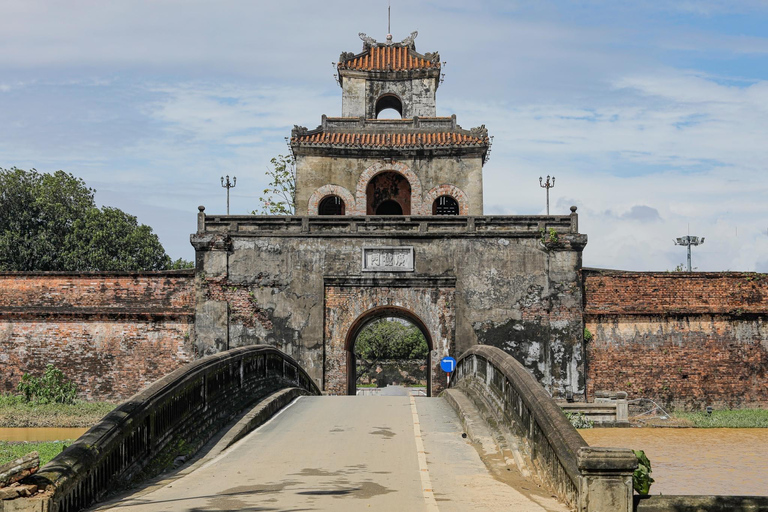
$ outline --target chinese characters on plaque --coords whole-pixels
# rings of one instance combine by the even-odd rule
[[[363,271],[394,272],[409,272],[414,270],[413,247],[372,247],[370,248],[363,248]]]

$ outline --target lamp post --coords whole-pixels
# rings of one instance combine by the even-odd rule
[[[700,238],[696,236],[687,235],[674,240],[675,245],[687,246],[687,271],[690,272],[692,271],[691,255],[691,246],[696,246],[700,245],[704,243],[704,237]]]
[[[231,183],[230,180],[229,175],[226,175],[226,182],[225,177],[221,177],[221,186],[227,189],[227,215],[229,215],[230,209],[230,188],[234,188],[236,185],[236,177],[233,177],[233,181]]]
[[[547,215],[549,215],[549,189],[555,187],[555,177],[552,175],[550,184],[550,177],[549,174],[546,178],[546,182],[542,183],[543,179],[544,178],[540,177],[540,187],[545,188],[546,190],[546,207]]]

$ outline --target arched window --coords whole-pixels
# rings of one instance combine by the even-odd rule
[[[383,94],[377,101],[375,107],[376,119],[380,118],[381,111],[390,110],[396,111],[401,119],[403,115],[403,108],[401,100],[395,94]],[[385,116],[381,116],[381,118],[396,118],[389,116],[394,112],[385,112]]]
[[[318,215],[345,215],[345,202],[338,196],[334,195],[330,195],[321,200],[318,206]]]
[[[444,195],[437,198],[432,205],[432,215],[459,215],[459,203],[451,196]]]
[[[398,172],[390,171],[386,171],[378,174],[371,178],[366,187],[366,197],[367,201],[366,210],[366,215],[411,215],[411,187],[407,178]]]

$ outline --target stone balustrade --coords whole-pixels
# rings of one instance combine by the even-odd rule
[[[119,406],[54,459],[25,481],[52,492],[45,497],[46,502],[32,500],[19,510],[53,510],[64,512],[80,510],[96,502],[107,494],[165,467],[163,461],[172,461],[181,450],[187,455],[194,453],[244,409],[263,400],[281,389],[296,388],[299,394],[320,395],[320,391],[314,382],[293,359],[275,348],[267,346],[248,346],[234,349],[200,359],[167,375]]]
[[[396,216],[360,216],[352,215],[330,216],[267,216],[245,215],[205,215],[203,206],[199,208],[197,234],[210,233],[225,233],[231,236],[344,236],[389,236],[406,237],[410,236],[427,237],[431,236],[444,237],[453,234],[465,237],[469,234],[475,236],[493,236],[540,238],[543,232],[548,238],[550,229],[554,229],[563,242],[569,242],[571,237],[586,244],[586,236],[578,234],[578,215],[524,216],[442,216],[428,215]]]
[[[559,497],[582,512],[612,511],[617,512],[631,512],[633,508],[632,474],[638,463],[631,449],[591,448],[570,423],[556,403],[532,375],[515,359],[498,348],[480,345],[468,349],[458,360],[456,370],[451,380],[451,386],[464,390],[475,400],[481,400],[496,417],[496,422],[507,428],[522,441],[521,445],[537,477]]]

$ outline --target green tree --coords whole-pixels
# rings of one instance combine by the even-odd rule
[[[271,167],[267,167],[266,175],[271,180],[267,187],[263,192],[264,196],[259,198],[261,205],[260,211],[254,210],[251,214],[258,215],[294,215],[296,199],[295,196],[296,174],[295,160],[292,155],[279,155],[271,160]]]
[[[171,259],[166,254],[158,238],[147,225],[138,224],[136,217],[128,214],[116,208],[104,207],[103,209],[91,208],[83,217],[76,220],[66,240],[67,249],[65,263],[68,270],[87,271],[100,270],[104,271],[155,270],[167,269],[171,264]]]
[[[358,378],[372,369],[382,360],[401,359],[411,360],[416,359],[426,359],[428,351],[427,342],[422,332],[415,325],[408,325],[393,319],[381,319],[370,323],[360,331],[355,344],[355,354],[360,363],[357,370]]]
[[[28,171],[15,168],[0,170],[0,270],[21,271],[150,270],[187,267],[192,264],[183,260],[172,261],[149,226],[138,224],[136,218],[115,208],[96,208],[93,195],[94,190],[87,187],[83,180],[63,171],[58,171],[52,174],[40,173],[33,169]]]

